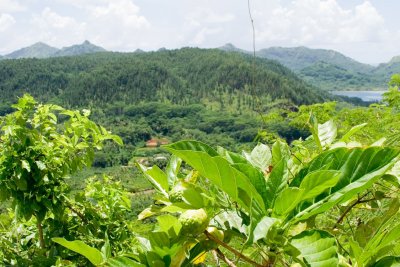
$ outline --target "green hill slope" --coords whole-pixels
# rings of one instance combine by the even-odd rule
[[[393,74],[400,73],[400,56],[395,56],[397,57],[393,57],[388,63],[383,63],[378,66],[374,71],[375,74],[379,76],[383,76],[387,79],[384,80],[388,81]]]
[[[276,99],[284,98],[296,104],[311,103],[324,100],[324,95],[297,77],[293,72],[274,61],[258,59],[255,74],[256,87],[255,92],[251,89],[253,70],[251,57],[236,53],[228,53],[215,49],[207,49],[185,48],[177,50],[143,53],[113,53],[107,52],[80,56],[43,59],[30,59],[8,60],[0,62],[0,90],[4,101],[13,101],[24,92],[28,92],[44,101],[55,101],[70,106],[104,105],[115,102],[138,103],[145,101],[152,101],[181,104],[203,103],[215,109],[254,109],[254,95],[266,102]]]
[[[390,62],[386,64],[382,64],[378,67],[374,67],[370,65],[361,63],[338,52],[333,50],[319,49],[313,49],[305,47],[294,47],[290,48],[280,47],[270,47],[272,48],[263,49],[256,51],[256,55],[261,58],[265,58],[278,61],[279,62],[293,71],[305,80],[317,87],[327,91],[336,90],[382,90],[386,88],[386,82],[393,73],[400,72],[400,61],[394,59]],[[239,49],[231,44],[227,44],[219,49],[226,51],[233,51],[247,54],[251,54],[251,52]]]
[[[3,57],[9,59],[30,58],[47,58],[51,56],[59,50],[59,49],[50,46],[44,43],[40,42],[39,42],[27,47],[23,48],[15,51]]]
[[[383,82],[380,78],[375,75],[371,74],[357,72],[348,70],[339,66],[324,62],[317,62],[299,71],[299,76],[305,80],[319,87],[328,90],[340,91],[344,89],[347,90],[369,90],[374,89],[381,88]]]
[[[257,52],[257,56],[276,60],[289,68],[295,70],[300,70],[313,65],[319,62],[324,62],[343,68],[343,69],[355,72],[367,72],[372,71],[374,67],[369,65],[358,62],[338,52],[333,50],[319,49],[312,49],[305,47],[294,47],[290,48],[276,47],[272,47],[267,49],[263,49]]]

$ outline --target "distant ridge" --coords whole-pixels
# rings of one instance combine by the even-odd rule
[[[257,57],[275,60],[287,67],[293,71],[305,80],[318,87],[328,91],[351,90],[372,90],[379,89],[381,90],[386,88],[386,84],[392,73],[400,72],[400,57],[395,57],[388,63],[382,64],[377,67],[359,62],[336,51],[324,49],[314,49],[301,46],[299,47],[272,47],[256,51]],[[237,48],[233,45],[228,43],[218,49],[230,52],[236,52],[252,54],[252,52]]]
[[[86,40],[81,44],[74,45],[67,47],[65,47],[53,54],[52,57],[69,56],[73,56],[87,54],[100,52],[104,52],[107,51],[103,48],[95,45]]]
[[[374,71],[375,74],[379,76],[385,76],[390,75],[390,76],[397,73],[400,73],[400,56],[395,56],[387,63],[383,63],[378,65]],[[388,82],[388,80],[385,81]]]
[[[258,57],[276,60],[287,67],[293,70],[300,70],[319,62],[323,62],[335,65],[353,71],[371,71],[374,67],[370,65],[358,62],[357,61],[338,52],[333,50],[319,49],[314,49],[302,46],[298,47],[273,47],[262,49],[255,52]],[[227,51],[234,51],[248,53],[253,53],[248,51],[237,48],[232,44],[229,43],[219,48],[222,50]]]
[[[11,53],[4,56],[0,56],[0,59],[9,59],[32,58],[45,58],[67,56],[74,56],[93,53],[102,52],[107,51],[103,48],[95,45],[86,40],[81,44],[74,45],[60,49],[50,46],[42,42],[39,42],[27,47],[19,49]]]
[[[22,48],[4,56],[4,58],[9,59],[30,58],[46,58],[50,57],[60,49],[53,47],[41,42],[39,42],[24,48]]]

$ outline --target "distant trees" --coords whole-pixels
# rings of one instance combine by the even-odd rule
[[[81,56],[43,59],[29,59],[7,60],[0,62],[0,90],[4,96],[4,100],[13,101],[25,92],[29,93],[43,101],[55,101],[60,104],[77,107],[92,105],[102,105],[119,102],[128,103],[139,103],[143,101],[151,101],[187,105],[196,103],[215,104],[228,109],[253,109],[253,102],[234,100],[249,97],[255,94],[259,96],[269,96],[273,99],[286,98],[297,104],[304,104],[322,101],[323,97],[307,84],[295,76],[292,72],[276,62],[263,59],[257,60],[257,66],[255,76],[257,86],[254,92],[248,89],[252,81],[253,69],[251,65],[251,58],[237,53],[229,53],[214,49],[206,50],[191,48],[138,54],[132,53],[104,53]]]

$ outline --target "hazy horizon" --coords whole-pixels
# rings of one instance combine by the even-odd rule
[[[163,47],[170,49],[185,47],[215,48],[230,43],[241,49],[252,50],[252,32],[246,0],[223,0],[219,1],[205,0],[184,1],[180,0],[163,1],[159,0],[48,0],[0,0],[0,55],[5,55],[24,47],[40,42],[59,48],[82,43],[85,39],[110,51],[132,52],[136,50],[153,51]],[[400,55],[400,32],[397,27],[400,19],[395,12],[400,9],[400,1],[390,0],[385,1],[345,0],[251,0],[250,4],[256,31],[256,50],[275,46],[288,47],[306,46],[310,48],[329,49],[337,51],[360,62],[376,65],[388,61],[393,57]]]

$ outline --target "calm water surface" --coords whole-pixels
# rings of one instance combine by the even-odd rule
[[[341,95],[351,97],[356,97],[360,98],[364,101],[374,102],[383,100],[382,99],[382,94],[387,91],[333,91],[330,93],[337,95]]]

